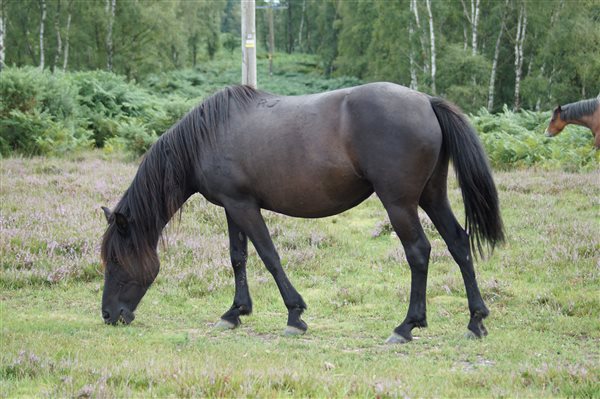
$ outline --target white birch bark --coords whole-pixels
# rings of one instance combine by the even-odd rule
[[[44,54],[44,33],[46,14],[46,4],[45,0],[41,0],[40,3],[41,9],[40,32],[39,37],[40,57],[40,61],[39,65],[40,69],[44,70],[44,61],[45,63]]]
[[[411,17],[411,19],[409,22],[409,46],[410,50],[409,54],[410,72],[411,79],[410,84],[410,89],[418,90],[418,82],[417,78],[415,58],[413,40],[414,42],[414,24]],[[410,9],[412,15],[416,6],[416,0],[410,0]]]
[[[58,0],[57,3],[57,8],[55,17],[54,22],[54,28],[56,33],[57,47],[55,55],[52,66],[52,71],[54,71],[59,61],[59,59],[62,53],[62,41],[60,25],[61,2]]]
[[[522,77],[523,55],[523,50],[527,25],[527,16],[524,2],[521,4],[517,25],[517,31],[515,41],[515,83],[514,100],[513,111],[517,111],[521,109],[520,86]]]
[[[416,0],[411,0],[412,10],[415,20],[416,27],[419,34],[419,39],[421,46],[421,50],[423,58],[423,65],[422,69],[424,73],[429,74],[429,64],[427,60],[427,56],[428,52],[424,33],[422,30],[418,11],[417,2]]]
[[[509,0],[506,0],[504,10],[502,16],[500,25],[500,29],[495,45],[495,49],[493,59],[488,92],[488,102],[487,106],[488,112],[492,110],[494,105],[495,87],[495,82],[498,62],[500,50],[500,46],[503,34],[505,29]]]
[[[116,4],[116,0],[106,0],[106,13],[108,17],[108,24],[106,40],[107,58],[107,69],[109,72],[112,71],[113,65],[113,41],[112,36],[113,30],[113,26],[115,15]]]
[[[480,0],[471,0],[472,16],[472,54],[475,55],[477,54],[478,44],[478,27],[480,8]]]
[[[437,94],[436,93],[436,82],[435,78],[436,74],[436,59],[435,38],[433,17],[431,9],[431,0],[426,0],[426,4],[429,18],[430,44],[431,66],[430,64],[431,72],[431,90],[433,95]]]
[[[472,54],[475,55],[477,54],[478,46],[478,27],[480,11],[480,0],[470,0],[470,11],[468,10],[464,0],[461,0],[464,15],[471,28],[471,40]],[[468,49],[467,48],[467,30],[465,26],[463,30],[464,40],[464,50]]]
[[[0,7],[0,71],[4,70],[5,62],[5,48],[4,41],[5,43],[6,25],[6,19],[5,2],[1,0]]]
[[[303,51],[302,42],[302,36],[304,25],[305,16],[306,10],[306,0],[303,0],[302,6],[301,19],[299,29],[299,34],[298,45],[301,51]]]
[[[71,13],[70,7],[69,6],[65,36],[65,44],[63,60],[63,71],[66,71],[67,69],[69,53],[69,37],[71,21],[72,16]]]

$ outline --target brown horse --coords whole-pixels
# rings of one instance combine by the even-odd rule
[[[240,316],[251,314],[252,306],[246,275],[247,246],[249,238],[276,282],[288,312],[286,334],[302,334],[308,327],[300,317],[307,305],[285,274],[261,212],[265,209],[296,217],[313,218],[334,215],[356,206],[375,192],[385,207],[393,227],[405,250],[412,278],[409,308],[405,319],[394,331],[388,342],[406,342],[412,340],[411,329],[426,326],[426,282],[431,247],[419,221],[418,206],[424,209],[445,241],[463,276],[470,312],[469,331],[478,338],[487,333],[482,321],[489,314],[476,283],[471,247],[481,252],[486,244],[491,249],[504,238],[497,193],[487,158],[474,130],[457,108],[445,101],[390,83],[375,83],[356,87],[306,96],[277,96],[241,85],[224,89],[206,100],[160,137],[145,156],[131,184],[113,211],[104,208],[108,226],[103,238],[101,253],[106,272],[101,311],[106,324],[131,323],[137,305],[159,272],[157,245],[161,231],[174,214],[193,193],[200,193],[211,202],[224,208],[227,220],[235,285],[233,304],[222,316],[218,326],[235,329],[240,323]],[[447,180],[449,160],[453,161],[465,208],[467,233],[454,218],[447,196]]]
[[[558,135],[568,124],[575,124],[587,127],[591,130],[594,136],[594,144],[597,149],[600,149],[600,97],[592,99],[584,100],[577,102],[561,106],[561,105],[554,109],[551,120],[546,130],[546,136],[551,137]]]

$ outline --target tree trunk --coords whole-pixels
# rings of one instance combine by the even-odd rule
[[[60,24],[60,20],[61,4],[60,0],[57,0],[57,8],[54,23],[54,27],[56,35],[57,42],[57,46],[52,66],[52,72],[54,72],[57,64],[62,53],[62,42]]]
[[[421,45],[421,49],[423,61],[423,66],[422,68],[424,73],[428,74],[430,70],[429,65],[427,58],[428,53],[425,36],[421,28],[420,20],[418,11],[417,2],[416,0],[411,0],[411,3],[413,3],[412,10],[415,18],[415,22],[417,29],[419,33],[419,38]]]
[[[480,0],[471,0],[472,20],[472,55],[477,55],[478,43],[477,41],[478,37],[478,27],[480,7]]]
[[[509,2],[509,0],[506,0],[504,9],[500,25],[500,30],[496,41],[491,73],[489,86],[488,93],[488,102],[487,106],[488,112],[492,110],[494,105],[495,85],[495,81],[500,50],[501,41],[505,27],[506,20]]]
[[[431,9],[431,0],[426,0],[426,4],[429,18],[430,44],[431,63],[430,68],[431,66],[431,91],[433,95],[436,95],[436,79],[435,81],[436,73],[436,58],[435,39],[434,28],[433,17]]]
[[[292,24],[293,16],[291,3],[289,3],[287,9],[287,34],[288,40],[287,53],[290,54],[293,52],[294,48],[294,39],[292,29]]]
[[[40,61],[39,66],[42,71],[44,68],[44,61],[45,63],[44,54],[44,33],[46,14],[46,5],[45,0],[40,0],[41,11],[40,30],[39,38],[40,56]]]
[[[410,74],[411,77],[410,86],[411,89],[418,90],[418,83],[416,70],[414,48],[414,23],[411,17],[409,24],[409,52]],[[410,0],[410,10],[411,14],[414,14],[414,8],[416,8],[416,0]]]
[[[274,15],[273,4],[269,4],[271,5],[267,9],[268,16],[269,34],[269,51],[268,55],[269,63],[269,76],[273,76],[273,66],[274,44]]]
[[[470,0],[470,13],[467,9],[467,7],[463,0],[461,0],[464,15],[471,28],[471,37],[472,55],[476,55],[478,48],[478,26],[480,11],[480,0]],[[464,49],[467,50],[467,30],[468,29],[464,28]]]
[[[298,47],[300,51],[304,51],[302,44],[302,38],[306,9],[306,0],[303,0],[302,7],[302,11],[299,29],[298,42]]]
[[[513,111],[517,111],[521,109],[520,87],[522,75],[523,57],[523,50],[527,24],[527,18],[525,4],[521,2],[521,6],[519,12],[515,42],[515,83],[514,100]]]
[[[116,0],[106,0],[106,13],[108,17],[108,24],[106,40],[107,62],[107,70],[112,73],[113,65],[113,42],[112,38],[114,19],[115,18]]]
[[[5,4],[6,2],[2,0],[0,4],[0,73],[4,69],[5,65],[5,49],[4,42],[5,44],[6,24],[6,15]]]
[[[68,63],[69,49],[69,38],[71,22],[72,15],[71,12],[71,6],[72,2],[70,2],[68,8],[68,13],[66,29],[65,36],[65,44],[63,62],[63,71],[66,71]]]

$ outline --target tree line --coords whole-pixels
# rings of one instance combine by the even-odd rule
[[[470,112],[482,107],[498,112],[506,103],[512,110],[527,109],[544,110],[559,104],[600,95],[600,3],[596,0],[272,0],[258,0],[256,17],[260,56],[269,49],[269,11],[273,16],[274,52],[318,54],[320,71],[327,76],[352,76],[365,81],[383,80],[396,82],[429,93],[448,97]],[[187,0],[152,1],[130,0],[0,0],[0,65],[15,66],[33,65],[50,70],[80,70],[105,69],[135,80],[156,72],[194,67],[222,52],[234,54],[240,47],[240,0],[191,1]]]

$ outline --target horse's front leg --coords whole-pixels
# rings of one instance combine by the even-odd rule
[[[289,280],[281,265],[280,258],[275,248],[269,233],[268,229],[260,212],[260,208],[251,200],[247,201],[234,200],[225,202],[225,206],[228,216],[250,239],[253,243],[260,257],[269,271],[272,275],[277,285],[288,311],[288,319],[287,326],[284,333],[287,335],[294,335],[303,334],[307,329],[306,323],[301,319],[301,315],[306,308],[305,302]]]
[[[235,292],[233,304],[229,310],[221,316],[221,320],[217,325],[218,328],[229,329],[235,328],[241,324],[239,316],[252,314],[252,303],[249,291],[246,272],[247,250],[247,236],[230,217],[227,212],[227,218],[230,247],[230,256],[235,278]]]

